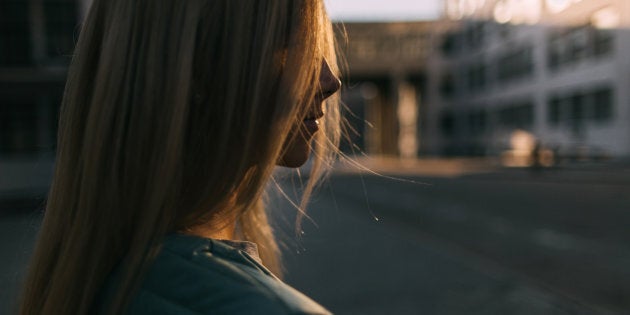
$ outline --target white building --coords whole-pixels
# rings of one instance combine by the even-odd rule
[[[565,156],[575,155],[625,157],[630,155],[630,41],[630,0],[448,0],[446,4],[446,16],[454,22],[444,24],[437,30],[443,37],[441,49],[434,50],[427,63],[426,118],[421,137],[421,152],[432,154],[461,155],[496,155],[511,147],[516,131],[524,131],[532,135],[544,147],[552,149]]]

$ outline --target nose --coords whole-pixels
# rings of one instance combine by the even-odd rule
[[[321,62],[323,63],[322,68],[319,79],[320,87],[321,99],[322,101],[326,99],[338,91],[341,87],[341,82],[339,78],[333,73],[327,61],[325,59]]]

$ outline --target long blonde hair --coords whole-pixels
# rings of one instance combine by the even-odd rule
[[[318,89],[318,80],[323,57],[337,73],[332,27],[319,0],[236,1],[232,0],[95,0],[83,25],[70,69],[61,111],[55,172],[39,237],[25,285],[20,314],[85,314],[90,312],[101,287],[115,266],[122,266],[122,280],[109,312],[121,313],[166,234],[220,218],[226,211],[237,214],[242,239],[259,243],[262,259],[271,270],[279,271],[278,249],[265,214],[262,193],[293,126],[302,120]],[[339,139],[339,111],[336,99],[328,99],[323,126],[312,142],[315,161],[303,201],[308,198],[324,165],[330,162]]]

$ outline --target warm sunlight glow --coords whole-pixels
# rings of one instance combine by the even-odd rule
[[[602,29],[610,29],[619,27],[621,22],[621,18],[620,13],[611,7],[607,7],[594,13],[591,19],[592,24],[596,27]]]
[[[498,23],[529,24],[534,24],[540,21],[542,10],[541,0],[500,0],[496,2],[493,10],[494,18]]]
[[[579,3],[583,1],[584,0],[544,0],[544,1],[549,12],[554,13],[558,13],[563,11],[569,7],[573,4]]]
[[[497,22],[502,24],[510,22],[512,18],[512,13],[510,9],[506,4],[502,2],[497,4],[494,9],[494,18]]]
[[[553,13],[558,13],[564,10],[569,7],[572,1],[570,0],[546,0],[545,2],[548,10]]]
[[[447,0],[447,15],[450,19],[454,20],[458,20],[463,18],[463,15],[458,6],[459,0]]]
[[[474,14],[485,6],[487,1],[485,0],[448,0],[447,5],[447,14],[449,18],[453,19],[458,20],[466,16],[470,16]]]
[[[534,148],[535,144],[535,137],[530,133],[526,131],[521,130],[517,130],[512,133],[511,137],[510,142],[512,149],[521,152],[530,152]]]
[[[511,134],[510,141],[511,150],[505,151],[502,155],[502,164],[509,167],[527,167],[532,165],[534,161],[533,160],[532,153],[536,145],[536,137],[529,132],[522,130],[516,130]]]
[[[399,101],[397,113],[400,126],[399,127],[399,151],[402,158],[416,158],[418,146],[417,141],[417,106],[416,95],[414,87],[405,83],[401,83],[399,87]]]

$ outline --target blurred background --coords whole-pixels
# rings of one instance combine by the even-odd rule
[[[284,247],[287,281],[337,314],[630,314],[630,25],[630,0],[327,0],[326,5],[338,31],[340,46],[347,62],[342,97],[347,107],[345,116],[352,128],[341,149],[345,154],[314,199],[301,231],[294,232],[294,210],[284,197],[272,198],[274,216]],[[0,253],[0,315],[11,310],[37,232],[53,166],[59,105],[69,62],[89,0],[1,0],[0,5]],[[299,179],[290,174],[281,174],[280,184],[292,197]]]

